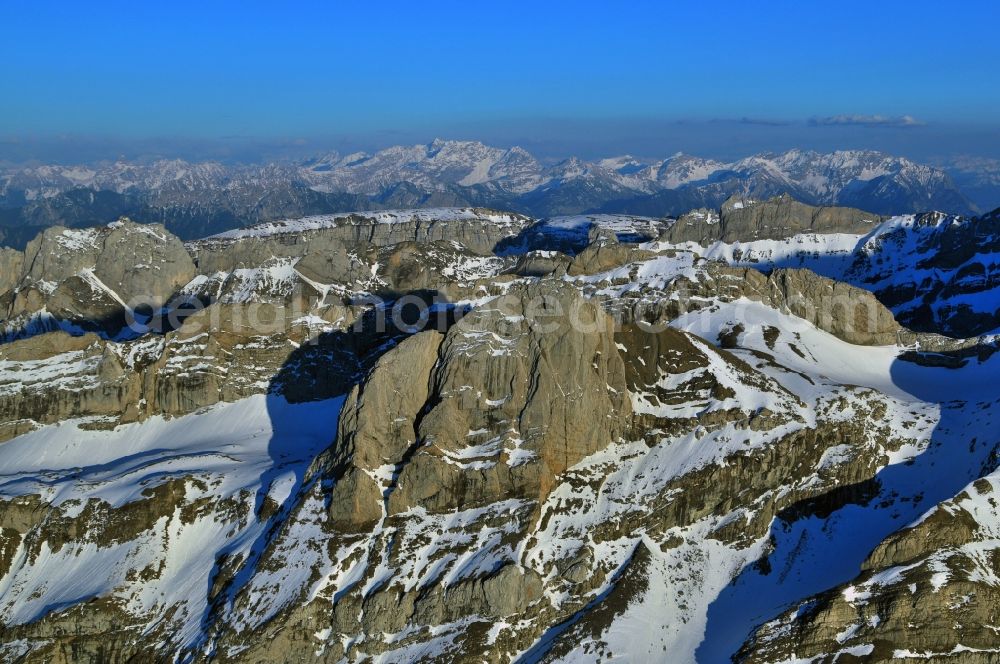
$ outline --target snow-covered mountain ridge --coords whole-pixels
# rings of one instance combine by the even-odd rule
[[[1000,512],[992,498],[999,452],[996,337],[948,338],[934,332],[984,322],[943,312],[959,302],[991,297],[996,218],[935,214],[888,216],[747,196],[673,218],[601,213],[539,219],[471,207],[323,215],[270,222],[184,244],[163,227],[124,221],[89,229],[49,228],[22,251],[0,251],[0,302],[6,334],[0,345],[0,637],[0,659],[18,662],[340,662],[495,661],[776,662],[844,660],[897,661],[930,653],[976,663],[1000,650],[992,619]],[[895,296],[911,286],[936,313],[921,332],[901,325],[914,302]],[[186,309],[174,323],[126,335],[123,321]],[[155,286],[166,303],[159,312],[137,307],[134,297]],[[427,320],[394,310],[426,302]]]
[[[13,244],[26,241],[26,226],[101,224],[123,215],[162,223],[186,240],[262,221],[352,210],[454,206],[494,207],[539,216],[590,212],[629,213],[651,216],[675,215],[700,206],[716,207],[733,194],[765,198],[784,193],[811,204],[852,206],[884,214],[920,212],[937,209],[960,214],[976,211],[944,171],[878,152],[857,150],[827,153],[793,150],[778,154],[759,154],[728,163],[681,154],[662,159],[642,160],[627,156],[588,161],[574,158],[546,165],[521,148],[495,148],[478,142],[436,140],[428,144],[390,147],[374,153],[328,154],[300,162],[284,162],[259,165],[224,165],[216,162],[190,163],[176,159],[139,163],[122,162],[80,166],[48,165],[0,170],[0,227]]]
[[[673,244],[690,237],[702,238],[701,243],[681,242],[707,258],[764,270],[780,268],[804,268],[874,292],[902,323],[919,330],[932,330],[955,336],[972,336],[1000,330],[1000,229],[997,212],[973,218],[933,212],[920,215],[902,215],[882,219],[863,215],[842,225],[833,224],[819,230],[802,227],[791,229],[786,226],[796,213],[791,211],[780,227],[740,226],[757,213],[757,221],[790,206],[788,202],[778,199],[750,203],[746,208],[728,213],[734,218],[724,240],[716,240],[720,229],[726,229],[726,211],[721,224],[705,215],[685,215],[674,224],[682,233],[668,231],[661,239]],[[808,208],[797,212],[804,221],[810,218]]]

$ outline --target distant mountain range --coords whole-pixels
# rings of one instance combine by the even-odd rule
[[[949,174],[965,196],[983,211],[994,209],[1000,205],[1000,159],[995,159],[964,155],[960,155],[952,158],[935,160],[932,165],[940,168]]]
[[[545,165],[522,148],[495,148],[479,142],[434,140],[430,144],[392,147],[374,153],[326,154],[305,161],[246,165],[160,160],[147,163],[120,162],[86,166],[48,165],[0,170],[0,243],[20,247],[44,226],[82,226],[105,223],[124,215],[143,221],[159,222],[186,240],[263,221],[332,212],[444,206],[486,206],[539,216],[593,212],[639,214],[653,216],[677,215],[696,207],[717,207],[732,194],[763,198],[785,193],[807,203],[850,206],[885,215],[936,210],[960,214],[976,213],[979,209],[944,169],[873,151],[839,151],[826,154],[796,150],[778,154],[760,154],[729,163],[679,153],[665,159],[650,161],[624,156],[592,161],[573,158]],[[964,162],[955,168],[983,200],[990,181],[987,173],[975,179],[976,165]]]

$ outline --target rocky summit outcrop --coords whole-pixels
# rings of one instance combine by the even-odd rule
[[[385,509],[391,515],[418,508],[434,513],[491,503],[497,495],[542,502],[559,474],[588,455],[603,448],[622,434],[631,413],[625,390],[623,364],[614,345],[613,322],[597,305],[582,299],[576,289],[555,282],[514,288],[464,317],[443,336],[432,330],[412,336],[381,358],[368,378],[351,392],[343,410],[337,448],[329,461],[341,476],[331,500],[331,514],[353,526],[374,522],[381,514],[383,493],[388,491]],[[381,485],[390,474],[393,478],[389,488]]]
[[[559,473],[621,436],[630,411],[624,388],[624,368],[613,343],[613,322],[596,303],[585,301],[575,289],[557,284],[519,286],[466,316],[450,330],[442,344],[441,361],[432,378],[434,400],[420,420],[419,435],[429,444],[418,450],[398,478],[398,490],[390,500],[390,510],[405,510],[420,504],[434,511],[484,503],[497,494],[543,500]],[[482,465],[479,482],[470,483],[462,467],[493,458],[497,462]]]
[[[575,256],[567,268],[567,272],[570,276],[593,275],[624,265],[632,261],[650,257],[651,252],[621,244],[614,233],[606,231],[597,234],[592,238],[592,242],[582,251]]]
[[[841,207],[817,207],[798,202],[786,194],[764,200],[753,200],[743,196],[734,195],[723,203],[720,211],[701,209],[683,215],[661,235],[661,240],[673,243],[692,242],[707,244],[718,241],[727,242],[786,239],[802,233],[828,234],[832,233],[863,234],[873,229],[884,217],[853,208]]]
[[[612,261],[600,272],[581,281],[586,287],[607,298],[607,305],[619,320],[628,322],[640,318],[651,320],[669,321],[687,312],[698,310],[718,300],[728,302],[753,301],[794,316],[851,344],[881,346],[916,341],[917,335],[899,325],[892,312],[869,291],[819,275],[809,269],[783,268],[766,273],[753,268],[730,267],[716,262],[705,263],[696,269],[687,263],[693,257],[674,254],[668,258],[673,267],[666,275],[656,274],[664,257],[648,257],[634,250],[626,254],[635,263],[620,265]],[[633,288],[634,280],[645,272],[654,274],[663,281],[642,289]],[[932,335],[921,335],[930,345],[941,349],[958,350],[967,344],[948,344]]]
[[[14,338],[61,327],[116,335],[130,323],[132,310],[154,312],[163,306],[196,275],[193,261],[181,242],[161,226],[153,224],[138,224],[124,219],[101,227],[81,229],[48,228],[29,243],[22,254],[5,253],[0,262],[0,285],[8,285],[0,294],[0,316],[3,337]]]
[[[124,219],[106,226],[81,230],[58,228],[48,229],[27,245],[25,251],[21,280],[32,283],[51,282],[57,285],[71,278],[90,273],[122,300],[127,302],[140,298],[163,302],[195,276],[194,264],[180,240],[157,224],[138,224]]]

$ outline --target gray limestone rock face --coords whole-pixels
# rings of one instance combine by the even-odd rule
[[[378,477],[388,478],[402,462],[418,439],[416,427],[428,397],[431,369],[437,361],[442,335],[435,331],[427,331],[407,338],[379,359],[366,380],[352,389],[341,412],[336,445],[327,462],[339,477],[334,487],[330,507],[331,518],[348,528],[369,525],[377,521],[382,512],[382,489]]]
[[[852,208],[840,207],[817,207],[798,202],[785,194],[765,201],[751,201],[735,195],[723,203],[720,214],[708,209],[696,210],[681,216],[660,238],[665,241],[676,243],[691,241],[703,244],[719,241],[725,242],[784,239],[802,233],[866,233],[882,220],[881,216]]]
[[[101,281],[112,289],[127,303],[134,299],[150,298],[155,301],[166,301],[195,276],[194,264],[181,241],[161,226],[121,222],[109,226],[110,231],[102,238],[103,242],[94,272]]]
[[[752,268],[729,267],[713,264],[706,267],[706,273],[710,278],[696,281],[682,280],[682,287],[689,297],[718,297],[730,301],[746,298],[801,318],[847,342],[860,345],[894,345],[908,334],[896,321],[892,313],[869,291],[819,275],[807,269],[787,268],[778,269],[766,274]]]
[[[0,441],[49,423],[77,417],[88,418],[103,427],[143,420],[152,415],[180,416],[221,401],[231,401],[271,391],[297,402],[344,394],[356,381],[367,345],[376,341],[357,341],[352,348],[345,332],[313,339],[310,328],[294,322],[297,310],[277,308],[274,313],[282,320],[273,331],[262,331],[252,324],[254,309],[245,305],[214,305],[186,319],[180,328],[161,337],[154,336],[126,342],[113,342],[91,333],[75,337],[60,330],[0,344],[0,423]]]
[[[692,242],[705,245],[718,241],[721,233],[719,211],[706,208],[698,208],[681,215],[660,235],[659,240],[673,244]]]
[[[574,288],[557,283],[545,282],[517,287],[466,316],[448,331],[440,351],[441,359],[433,371],[430,407],[420,421],[418,434],[425,443],[401,471],[397,488],[388,500],[391,514],[419,504],[429,510],[446,510],[455,506],[482,503],[499,494],[540,498],[548,492],[554,477],[589,454],[601,449],[624,432],[630,411],[624,379],[624,367],[614,344],[613,321],[597,304],[583,299]],[[471,463],[481,471],[471,476],[462,470]]]
[[[817,275],[809,270],[797,269],[781,269],[773,271],[767,278],[767,283],[772,296],[771,301],[777,308],[785,307],[789,312],[850,343],[862,345],[894,345],[902,328],[896,321],[893,315],[871,292]],[[743,275],[748,281],[754,277],[748,272]]]
[[[437,361],[442,335],[435,331],[427,331],[407,338],[379,359],[367,379],[361,384],[353,388],[342,410],[338,436],[340,444],[333,462],[338,465],[350,462],[365,470],[375,470],[383,466],[399,464],[407,451],[417,440],[415,428],[428,397],[431,370]]]
[[[25,251],[24,267],[20,280],[59,283],[81,273],[92,273],[122,300],[128,302],[134,298],[148,298],[165,300],[195,276],[194,265],[181,241],[157,224],[139,224],[124,219],[104,227],[81,229],[50,228],[30,242]]]
[[[5,293],[14,287],[19,280],[23,270],[24,254],[20,251],[7,247],[0,247],[0,293]]]
[[[519,256],[517,262],[511,271],[515,274],[528,277],[561,276],[566,273],[572,259],[564,253],[553,251],[530,251]]]
[[[0,432],[0,439],[5,439],[41,425],[76,417],[107,418],[115,422],[128,408],[128,404],[138,401],[141,377],[134,374],[126,376],[115,370],[107,355],[105,342],[93,334],[73,337],[61,331],[0,345],[0,359],[5,369],[0,374],[0,420],[6,425]]]
[[[993,473],[976,481],[957,496],[936,506],[921,521],[888,536],[865,558],[858,577],[815,596],[756,629],[736,657],[736,661],[751,663],[774,661],[794,652],[797,657],[820,659],[841,651],[864,653],[865,662],[901,662],[915,659],[976,664],[996,661],[997,643],[995,631],[988,626],[995,625],[1000,594],[993,580],[1000,569],[1000,554],[995,544],[997,474]]]
[[[59,321],[81,329],[115,335],[127,325],[127,308],[156,311],[196,276],[194,264],[180,240],[158,225],[137,224],[126,219],[102,227],[79,229],[49,228],[28,243],[22,259],[6,254],[0,260],[0,286],[9,286],[0,297],[0,319],[6,335],[17,337],[33,324],[31,318],[44,313],[51,321]]]
[[[567,269],[567,273],[571,276],[591,275],[601,273],[634,260],[641,260],[649,257],[652,253],[620,244],[613,233],[604,233],[594,238],[585,249],[575,256]]]
[[[381,475],[390,489],[387,503],[389,515],[417,506],[433,511],[486,502],[501,494],[540,498],[550,489],[554,477],[587,455],[601,449],[625,431],[630,411],[622,363],[614,343],[613,321],[597,304],[584,300],[574,288],[556,283],[520,285],[463,318],[442,338],[437,332],[417,333],[383,356],[365,381],[353,389],[344,407],[336,449],[328,464],[349,479],[335,486],[334,508],[356,509],[348,495]],[[377,517],[378,504],[362,509],[363,516],[338,515],[349,522],[365,522]],[[464,471],[470,463],[481,470],[473,475]]]
[[[455,242],[438,241],[429,243],[405,242],[382,248],[375,253],[373,259],[377,266],[377,284],[374,288],[379,292],[389,295],[413,293],[419,291],[433,292],[444,297],[447,291],[465,284],[470,284],[482,279],[494,277],[515,264],[515,257],[482,256]]]
[[[209,238],[190,243],[189,247],[197,262],[199,271],[204,274],[256,266],[270,258],[305,258],[332,255],[344,258],[357,253],[407,242],[429,243],[436,242],[456,242],[478,255],[489,255],[500,241],[513,236],[529,224],[530,220],[520,215],[476,208],[462,211],[469,213],[461,218],[435,218],[432,213],[407,215],[387,221],[379,217],[358,215],[331,216],[328,220],[300,231],[290,221],[287,229],[278,223],[218,237]]]

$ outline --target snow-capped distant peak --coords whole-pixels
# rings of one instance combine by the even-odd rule
[[[456,204],[512,208],[539,216],[597,210],[629,212],[639,210],[652,215],[679,214],[693,207],[716,206],[733,193],[745,193],[763,199],[785,192],[812,205],[845,205],[886,215],[940,209],[956,213],[975,213],[975,208],[944,171],[880,152],[847,150],[824,153],[796,149],[781,153],[763,153],[728,162],[703,158],[679,152],[663,160],[647,160],[624,154],[589,161],[574,156],[546,166],[521,147],[495,147],[476,141],[436,139],[428,143],[391,146],[376,152],[324,153],[298,163],[282,162],[238,166],[170,159],[136,163],[122,161],[89,166],[48,165],[0,171],[0,203],[9,207],[54,197],[80,187],[137,197],[118,214],[134,209],[136,201],[155,210],[189,214],[193,206],[210,218],[220,211],[241,223],[263,217],[261,207],[267,208],[267,218],[326,210],[342,201],[316,201],[313,192],[374,198],[372,208],[388,203],[393,206]],[[631,202],[675,190],[686,190],[684,195],[664,197],[651,208]],[[366,207],[348,201],[344,207]],[[286,205],[288,210],[274,210],[274,205]]]

